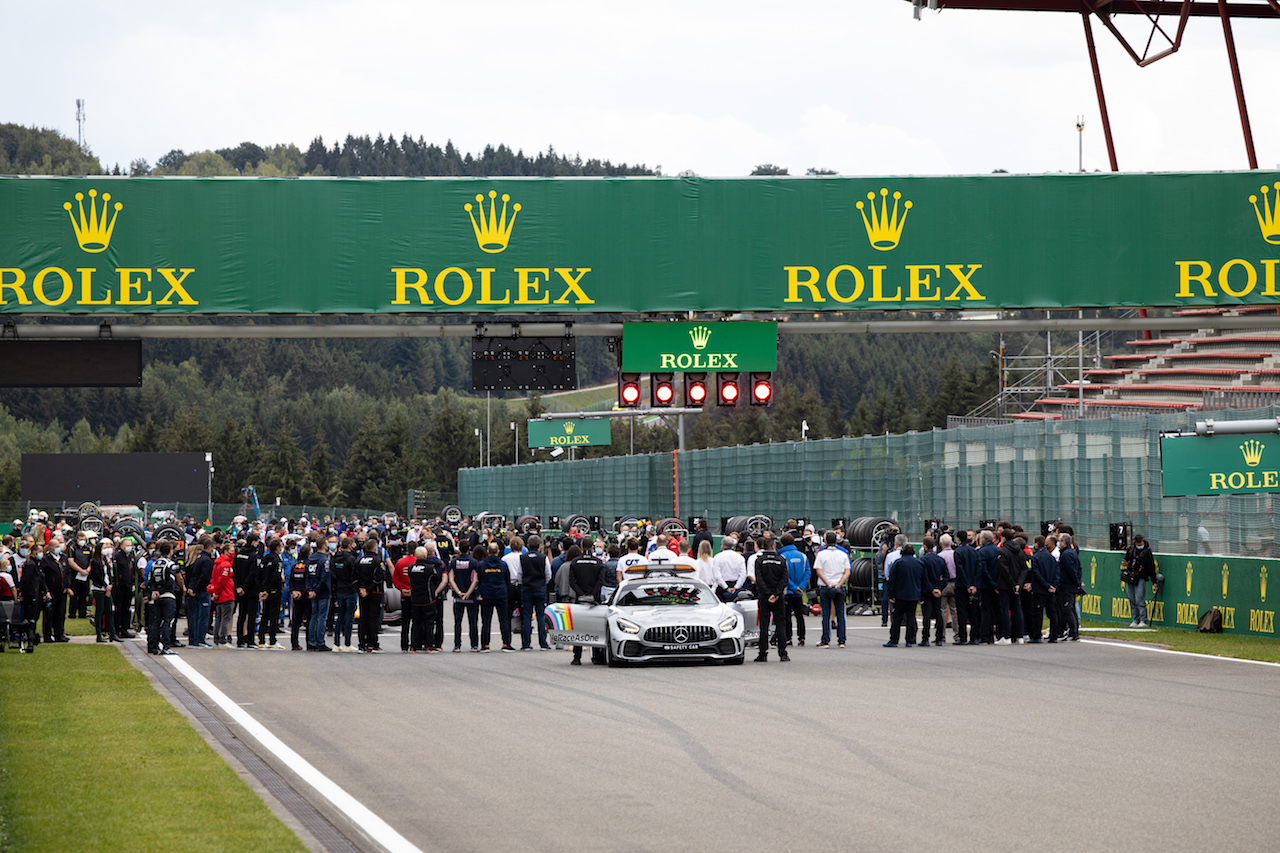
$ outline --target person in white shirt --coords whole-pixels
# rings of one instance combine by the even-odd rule
[[[833,531],[828,531],[825,538],[826,546],[816,555],[814,567],[816,574],[821,607],[822,635],[818,648],[828,648],[830,643],[832,609],[835,609],[837,621],[837,637],[840,648],[845,648],[846,642],[845,585],[850,577],[851,565],[848,553],[836,544],[838,535]]]
[[[645,556],[639,553],[639,540],[633,536],[624,540],[626,551],[618,560],[616,571],[617,584],[621,584],[625,576],[625,571],[629,568],[646,562]]]
[[[747,577],[747,572],[745,558],[735,550],[737,543],[736,537],[726,536],[722,541],[722,551],[714,557],[713,564],[715,575],[715,585],[718,596],[724,601],[733,601]]]
[[[656,547],[650,551],[649,556],[650,561],[659,560],[664,560],[670,563],[674,563],[677,557],[676,553],[669,549],[668,545],[669,541],[669,537],[665,534],[660,534],[655,538]]]
[[[700,542],[696,560],[697,564],[696,577],[703,581],[714,590],[717,586],[717,579],[713,561],[712,549],[710,541],[705,540]]]

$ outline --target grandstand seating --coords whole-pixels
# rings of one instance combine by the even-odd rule
[[[1251,392],[1261,398],[1273,393],[1280,402],[1280,333],[1273,329],[1229,330],[1202,329],[1189,334],[1161,333],[1151,339],[1137,339],[1126,342],[1135,352],[1104,357],[1109,366],[1085,370],[1084,393],[1075,382],[1058,386],[1059,393],[1036,400],[1038,410],[1013,416],[1032,420],[1075,415],[1082,398],[1088,416],[1204,408],[1205,399],[1228,399],[1232,393]],[[1187,309],[1174,312],[1175,316],[1243,316],[1277,312],[1277,307],[1220,307]]]

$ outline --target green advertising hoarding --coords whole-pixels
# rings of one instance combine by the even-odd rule
[[[590,419],[573,419],[531,420],[527,421],[527,431],[530,448],[545,448],[602,445],[609,445],[611,441],[611,420],[607,418],[594,418]]]
[[[1280,436],[1273,434],[1262,435],[1162,436],[1160,441],[1163,491],[1165,497],[1202,495],[1272,493],[1280,491]]]
[[[679,312],[798,312],[1258,304],[1280,304],[1280,172],[1199,174],[1068,174],[1031,176],[808,178],[427,179],[14,177],[0,179],[0,312],[39,314],[499,313],[504,315]]]
[[[1148,621],[1151,626],[1195,630],[1203,614],[1215,606],[1223,612],[1223,632],[1275,637],[1275,589],[1268,589],[1268,580],[1280,571],[1280,561],[1240,556],[1212,556],[1155,554],[1158,571],[1164,575],[1165,584],[1156,594],[1149,582],[1147,586]],[[1121,552],[1103,551],[1080,551],[1085,594],[1080,599],[1082,619],[1127,624],[1133,619],[1125,585],[1120,579]]]
[[[770,322],[743,322],[721,323],[624,323],[622,370],[626,372],[772,371],[777,369],[777,324]]]

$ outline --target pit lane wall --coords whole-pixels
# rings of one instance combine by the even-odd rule
[[[1280,561],[1242,557],[1157,554],[1155,560],[1166,581],[1155,595],[1149,582],[1147,586],[1148,621],[1151,626],[1195,630],[1201,617],[1215,606],[1223,612],[1223,633],[1275,637],[1276,596],[1280,591],[1273,582],[1280,576]],[[1082,619],[1128,625],[1133,618],[1125,587],[1120,578],[1121,552],[1085,550],[1080,554],[1086,594],[1080,600]]]

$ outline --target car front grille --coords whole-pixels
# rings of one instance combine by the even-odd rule
[[[644,640],[649,643],[680,644],[705,642],[716,638],[716,630],[710,626],[664,626],[647,629],[644,635]],[[683,635],[678,639],[677,634]]]

